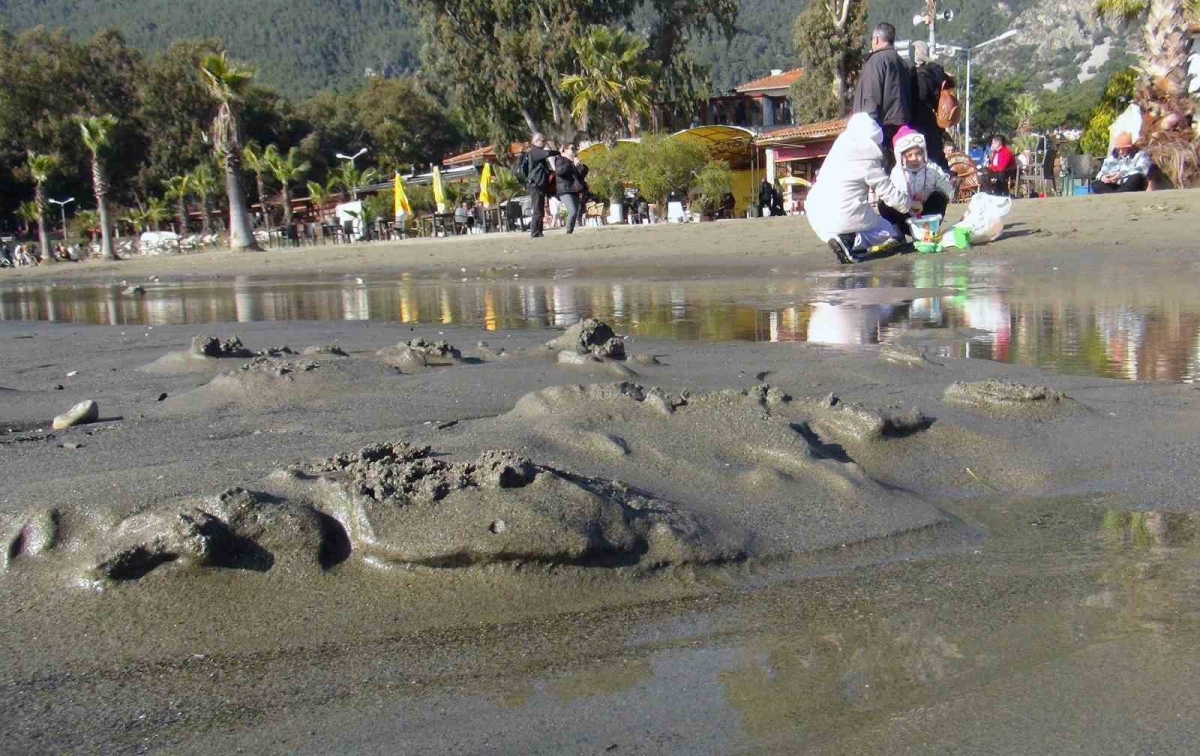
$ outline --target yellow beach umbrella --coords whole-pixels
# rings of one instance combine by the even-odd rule
[[[494,200],[491,191],[490,186],[492,179],[491,163],[485,163],[482,169],[480,181],[480,192],[479,199],[483,206],[488,207],[492,205]]]
[[[432,183],[433,193],[438,213],[446,213],[446,199],[441,177],[440,170],[436,165],[432,170]]]
[[[412,210],[404,190],[401,175],[397,172],[394,179],[394,216],[398,216],[402,214],[406,216],[412,216]]]

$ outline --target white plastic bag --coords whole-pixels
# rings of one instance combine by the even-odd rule
[[[1011,198],[992,195],[980,192],[973,196],[967,211],[958,225],[968,227],[971,231],[971,244],[990,242],[999,237],[1003,231],[1003,218],[1011,212],[1012,202]]]

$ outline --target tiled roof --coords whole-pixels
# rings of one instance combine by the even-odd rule
[[[797,68],[757,79],[736,87],[735,91],[742,93],[753,91],[779,89],[788,87],[803,75],[803,68]]]
[[[770,143],[813,140],[831,137],[835,137],[845,130],[849,119],[839,119],[783,128],[764,134],[756,141],[761,144]]]
[[[489,145],[471,151],[450,157],[443,160],[442,164],[447,167],[451,167],[468,165],[478,158],[496,158],[493,146]],[[526,148],[526,144],[514,143],[509,146],[509,157],[516,155]]]

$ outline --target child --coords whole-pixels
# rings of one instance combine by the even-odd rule
[[[880,215],[898,227],[897,236],[902,237],[907,233],[907,218],[925,215],[944,215],[948,204],[954,193],[952,180],[941,167],[928,161],[925,138],[921,133],[903,126],[897,133],[894,149],[897,163],[891,174],[891,183],[908,194],[909,214],[898,212],[880,202],[879,209]]]
[[[875,251],[896,246],[894,225],[879,215],[867,197],[872,189],[882,203],[903,214],[909,211],[908,196],[890,180],[884,169],[882,129],[866,113],[858,113],[851,117],[846,129],[835,141],[822,167],[820,174],[805,202],[806,216],[815,233],[827,244],[842,264],[864,261],[866,250]]]

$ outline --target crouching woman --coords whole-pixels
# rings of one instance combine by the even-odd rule
[[[874,250],[896,246],[897,242],[893,224],[879,215],[869,199],[872,189],[878,200],[901,214],[907,214],[910,209],[907,193],[893,184],[885,171],[882,147],[883,136],[881,128],[866,113],[858,113],[851,117],[846,129],[835,141],[806,200],[805,209],[809,223],[819,238],[826,243],[841,263],[846,264],[862,261]]]

